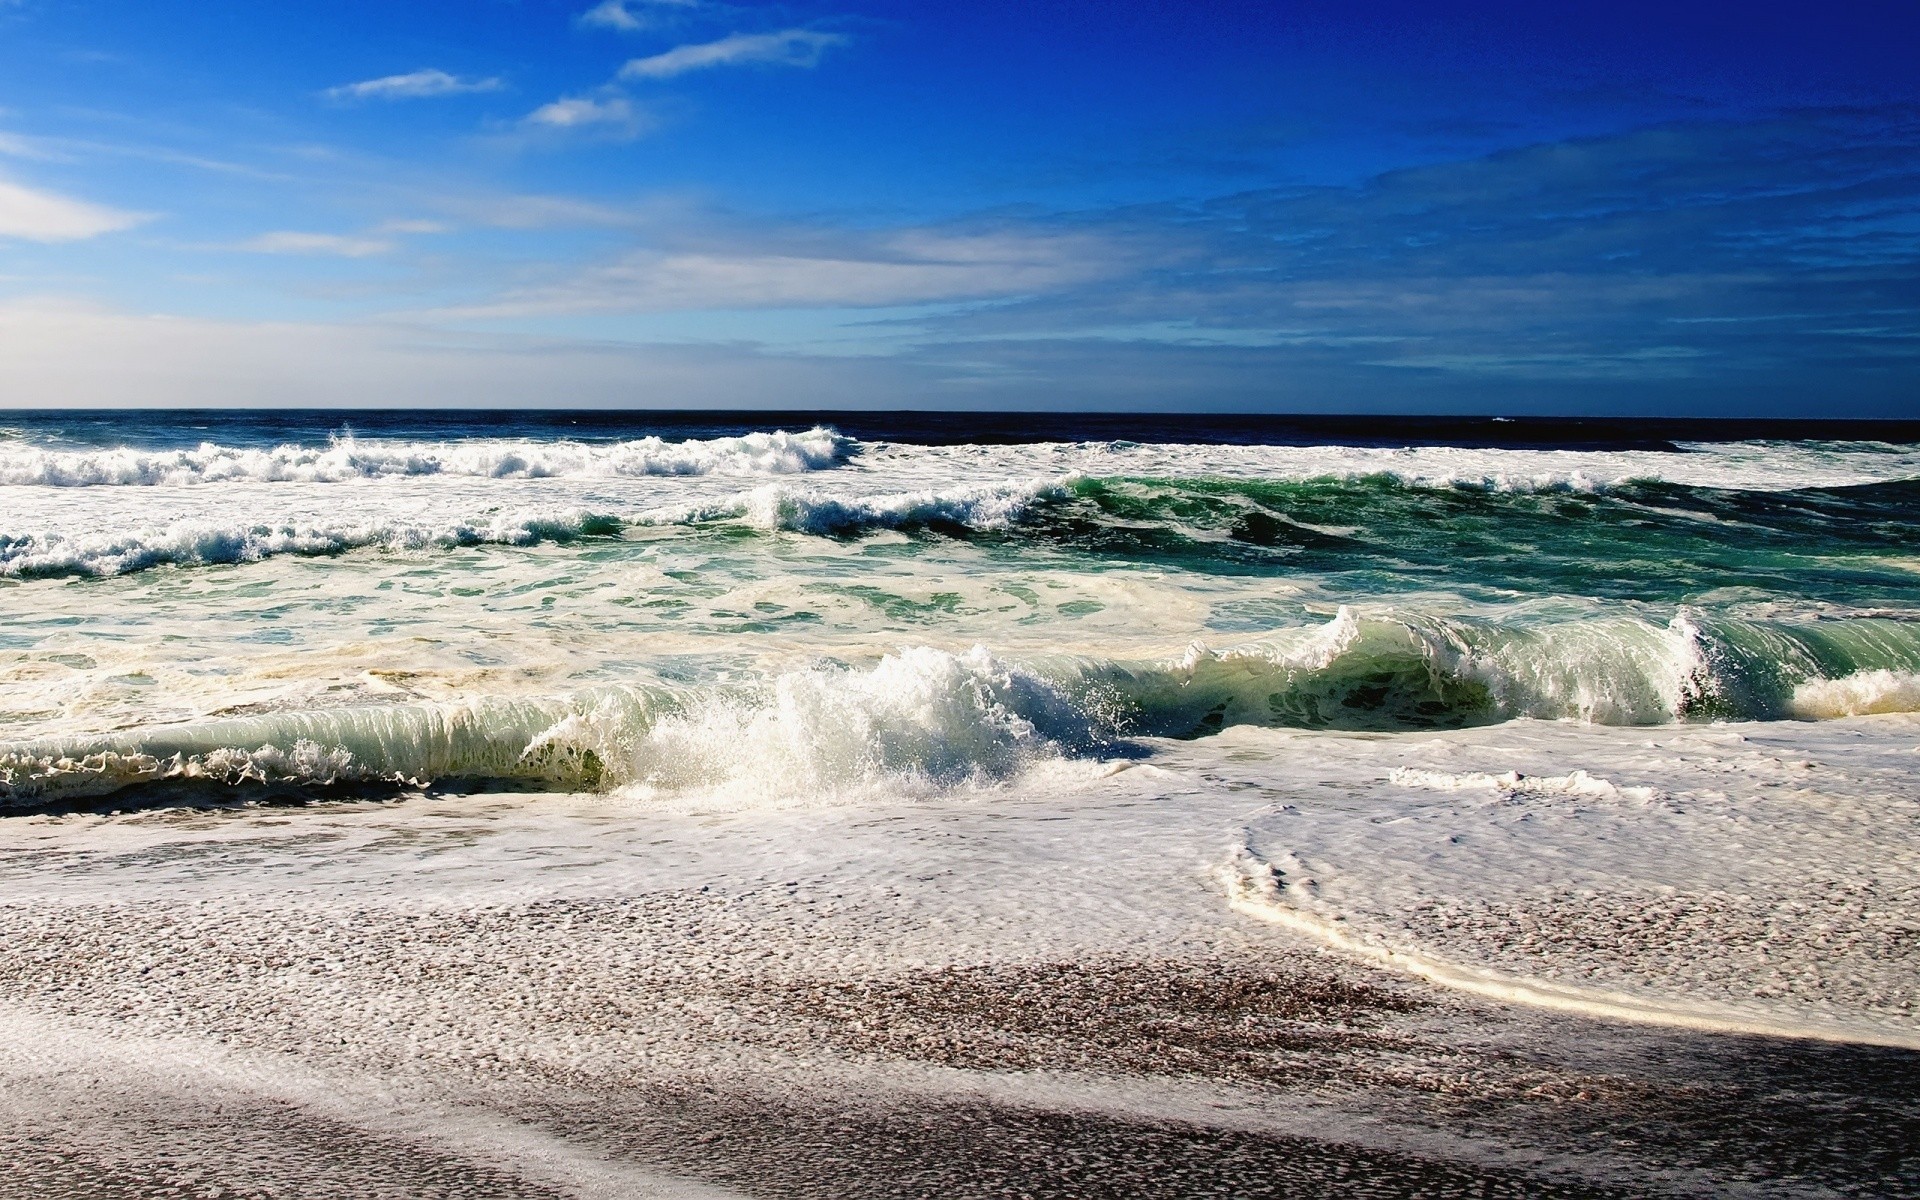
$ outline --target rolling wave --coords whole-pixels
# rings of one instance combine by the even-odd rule
[[[1004,779],[1038,759],[1087,752],[1102,742],[1093,720],[1057,685],[977,649],[963,655],[917,647],[887,657],[868,671],[823,667],[789,672],[756,686],[692,689],[608,687],[564,699],[485,698],[457,704],[407,705],[294,712],[171,726],[89,740],[0,746],[0,802],[21,805],[101,795],[161,780],[312,785],[375,781],[420,785],[435,779],[510,781],[554,787],[666,791],[729,787],[757,794],[812,795],[882,784],[895,789],[935,789]]]
[[[188,449],[146,450],[124,447],[78,450],[57,450],[0,441],[0,485],[69,487],[195,485],[235,482],[338,482],[369,478],[443,475],[516,479],[710,475],[778,475],[820,470],[840,465],[854,452],[855,443],[826,428],[815,428],[802,432],[756,432],[734,437],[670,442],[654,436],[612,443],[483,439],[441,443],[334,438],[326,446],[287,444],[265,449],[225,446],[210,442]]]
[[[327,555],[367,547],[424,549],[488,543],[515,544],[615,534],[627,526],[740,524],[759,530],[851,539],[880,530],[1014,543],[1029,542],[1092,555],[1155,559],[1204,570],[1370,571],[1369,589],[1463,584],[1525,592],[1674,601],[1713,587],[1756,587],[1782,594],[1802,594],[1812,572],[1844,594],[1862,584],[1888,594],[1888,578],[1911,579],[1904,569],[1887,576],[1880,560],[1906,561],[1920,538],[1920,481],[1748,494],[1669,483],[1624,484],[1600,491],[1517,491],[1474,484],[1417,485],[1375,476],[1297,481],[1056,476],[897,491],[771,483],[693,503],[621,512],[569,510],[396,522],[384,504],[353,520],[198,520],[123,529],[0,531],[0,576],[111,575],[158,566],[249,562],[280,554]]]
[[[22,579],[120,575],[164,565],[195,566],[254,562],[279,555],[328,556],[370,547],[392,550],[448,549],[482,544],[524,545],[614,534],[622,527],[618,519],[573,508],[554,513],[500,514],[478,520],[437,523],[382,520],[333,524],[229,524],[189,521],[125,532],[68,533],[64,532],[0,533],[0,577]]]
[[[867,670],[832,665],[792,671],[753,683],[682,687],[606,687],[566,698],[482,698],[462,703],[296,711],[138,730],[100,738],[0,745],[0,802],[19,805],[104,794],[156,780],[323,785],[356,781],[494,780],[579,789],[622,789],[649,794],[720,788],[762,796],[814,796],[867,788],[922,791],[1003,781],[1040,762],[1129,752],[1127,738],[1200,738],[1238,724],[1383,731],[1458,727],[1528,717],[1627,725],[1718,718],[1769,719],[1920,708],[1920,626],[1874,618],[1802,626],[1710,620],[1686,612],[1665,626],[1628,618],[1529,628],[1434,618],[1368,616],[1344,608],[1330,621],[1215,652],[1196,646],[1179,658],[1140,662],[1063,658],[1011,663],[977,647],[961,655],[921,646],[887,656]],[[1487,777],[1486,786],[1546,786]]]

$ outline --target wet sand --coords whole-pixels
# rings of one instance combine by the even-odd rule
[[[1406,1196],[1920,1195],[1920,1053],[1846,1045],[1716,1036],[1602,1023],[1480,1003],[1356,965],[1262,927],[1227,924],[1177,957],[1104,953],[1068,961],[897,962],[860,903],[820,915],[797,887],[413,907],[95,899],[3,909],[1,1091],[10,1114],[0,1141],[0,1186],[8,1196]]]

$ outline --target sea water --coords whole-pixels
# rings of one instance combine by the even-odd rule
[[[1268,421],[716,417],[583,414],[40,413],[0,420],[0,806],[21,813],[267,796],[313,800],[383,788],[457,805],[478,789],[554,795],[553,805],[719,806],[793,824],[794,810],[1030,801],[1071,826],[1076,805],[1138,804],[1126,841],[1205,845],[1217,861],[1192,886],[1224,919],[1271,920],[1358,958],[1505,998],[1672,1023],[1920,1044],[1913,929],[1920,907],[1920,478],[1920,448],[1899,442],[1762,440],[1722,426],[1706,440],[1661,440],[1631,426],[1342,428],[1340,434]],[[1087,839],[1059,838],[1062,872],[1095,870],[1091,817]],[[68,831],[68,841],[113,837],[111,816]]]

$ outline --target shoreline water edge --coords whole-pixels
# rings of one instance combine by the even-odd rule
[[[974,1196],[1920,1196],[1920,434],[1916,430],[1645,423],[1072,417],[966,422],[935,414],[37,413],[0,418],[0,1097],[0,1195]]]

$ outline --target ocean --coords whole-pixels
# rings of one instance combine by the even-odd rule
[[[597,1050],[561,1017],[500,1033],[504,1001],[419,1024],[451,1001],[429,987],[373,1023],[339,985],[280,982],[262,1028],[239,1013],[266,992],[214,988],[243,941],[304,929],[302,947],[393,936],[392,916],[723,897],[780,957],[837,978],[1147,957],[1269,971],[1297,961],[1506,1018],[1911,1052],[1920,1037],[1920,428],[1896,425],[1666,421],[915,414],[205,412],[0,414],[0,878],[12,1001],[134,1023],[143,1036],[223,1029],[222,1045],[336,1054],[329,1030],[406,1027],[408,1053],[326,1067],[361,1079],[425,1078],[464,1053],[557,1055],[591,1076]],[[1571,1132],[1550,1148],[1596,1186],[1784,1171],[1685,1145],[1596,1149]],[[1801,1180],[1888,1181],[1886,1159],[1795,1165]],[[59,988],[20,965],[41,950],[95,959]],[[627,961],[602,930],[580,961]],[[1854,1136],[1881,1092],[1841,1104]],[[1547,1138],[1516,1118],[1500,1146]]]

